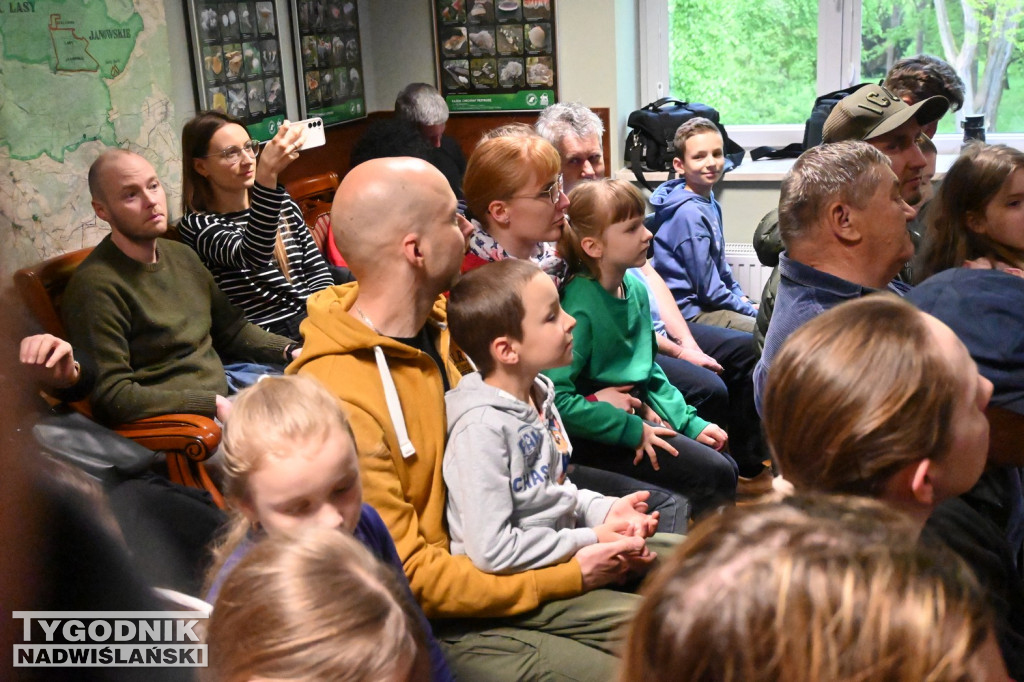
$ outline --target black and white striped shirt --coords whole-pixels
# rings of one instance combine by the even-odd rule
[[[271,190],[256,183],[252,189],[250,209],[226,214],[189,212],[183,216],[179,228],[183,242],[193,248],[212,273],[218,285],[235,305],[241,308],[250,321],[271,332],[290,336],[284,322],[296,315],[305,315],[307,296],[333,284],[332,276],[308,229],[298,206],[281,186]],[[291,280],[286,279],[274,257],[275,240],[279,225],[288,225],[282,236],[289,265]]]

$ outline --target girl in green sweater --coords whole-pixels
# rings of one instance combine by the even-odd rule
[[[728,438],[723,428],[700,419],[654,361],[657,349],[646,290],[627,270],[644,264],[652,235],[643,225],[644,199],[630,183],[614,179],[581,183],[570,193],[569,224],[558,244],[558,252],[567,260],[570,279],[563,289],[562,305],[576,320],[572,365],[546,372],[555,383],[556,403],[574,445],[573,461],[641,479],[686,495],[690,500],[694,517],[734,498],[737,480],[736,463],[723,450]],[[608,386],[628,390],[641,404],[627,409],[589,397]]]

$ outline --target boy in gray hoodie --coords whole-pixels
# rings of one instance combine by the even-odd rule
[[[657,527],[657,513],[646,514],[648,492],[637,492],[618,499],[575,487],[566,477],[571,448],[555,405],[553,385],[540,371],[571,363],[575,320],[562,310],[555,285],[535,264],[510,258],[470,271],[452,288],[447,317],[452,338],[480,370],[463,378],[445,397],[449,432],[442,473],[448,490],[447,513],[452,554],[466,554],[480,570],[495,573],[513,573],[552,565],[571,559],[581,547],[630,535],[651,536]]]

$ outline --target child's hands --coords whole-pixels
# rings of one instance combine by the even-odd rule
[[[610,509],[604,523],[608,525],[627,523],[632,530],[628,535],[639,535],[645,538],[649,537],[656,532],[660,513],[656,511],[651,514],[646,513],[648,506],[646,501],[650,495],[650,491],[637,491],[626,496],[619,498]]]
[[[644,420],[659,426],[669,427],[658,414],[654,410],[649,404],[642,404],[638,412],[639,416]]]
[[[615,542],[626,537],[643,536],[638,533],[635,525],[627,521],[620,521],[610,522],[607,518],[604,524],[593,527],[599,543],[610,542]]]
[[[606,402],[625,411],[630,414],[634,414],[637,409],[641,407],[641,401],[629,393],[633,387],[632,385],[623,386],[608,387],[595,392],[594,395],[598,401]]]
[[[675,430],[662,426],[653,426],[645,422],[643,426],[643,432],[642,439],[635,452],[634,465],[638,465],[645,455],[650,458],[652,466],[656,471],[660,469],[657,458],[655,447],[660,447],[673,456],[678,456],[678,451],[662,438],[676,436]]]
[[[713,448],[717,451],[721,451],[728,440],[728,434],[722,428],[715,424],[710,424],[701,431],[695,439],[699,442]]]
[[[587,591],[613,583],[623,583],[630,574],[647,567],[656,555],[647,549],[643,539],[638,537],[627,537],[613,542],[601,542],[581,548],[575,556],[581,568],[583,590]]]
[[[624,554],[623,557],[627,564],[626,574],[620,579],[619,584],[622,585],[632,579],[642,577],[650,570],[658,556],[655,552],[651,551],[645,542],[641,550],[635,553]]]
[[[695,346],[689,347],[681,344],[677,346],[676,357],[719,374],[724,371],[722,366],[713,358],[705,353]]]

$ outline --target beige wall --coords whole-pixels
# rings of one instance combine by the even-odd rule
[[[607,132],[611,151],[608,170],[609,175],[622,166],[623,142],[629,113],[646,102],[639,102],[639,54],[637,18],[637,0],[556,0],[560,98],[567,101],[578,100],[589,106],[606,107],[610,110],[611,129]],[[417,80],[435,83],[434,59],[429,2],[422,0],[396,0],[360,4],[365,43],[368,105],[370,111],[391,109],[398,91],[408,83]],[[726,241],[750,243],[753,232],[762,216],[778,203],[778,180],[723,183],[716,192],[723,206]],[[401,45],[401,58],[395,56],[396,39]]]
[[[751,243],[754,231],[763,216],[778,205],[779,181],[731,181],[722,182],[715,190],[716,196],[722,206],[724,235],[726,243]]]
[[[613,127],[609,134],[612,150],[619,150],[622,129],[628,113],[636,107],[637,91],[636,0],[556,0],[559,80],[559,92],[561,100],[578,100],[589,106],[609,108]],[[368,110],[373,111],[391,109],[397,92],[408,83],[419,80],[436,84],[430,4],[423,0],[395,0],[360,4],[361,20],[364,25],[367,84],[373,83],[373,92],[368,92]]]
[[[638,107],[637,0],[556,0],[560,95],[563,100],[578,100],[589,106],[609,108],[613,127],[609,132],[614,168],[621,166],[621,141],[629,112]],[[364,53],[365,85],[368,111],[391,110],[398,91],[408,83],[418,81],[436,83],[430,0],[358,0]],[[184,8],[181,2],[166,2],[168,38],[171,49],[175,118],[182,124],[195,113]],[[283,0],[278,0],[281,17],[287,16]],[[290,42],[290,37],[282,36],[284,42]]]

